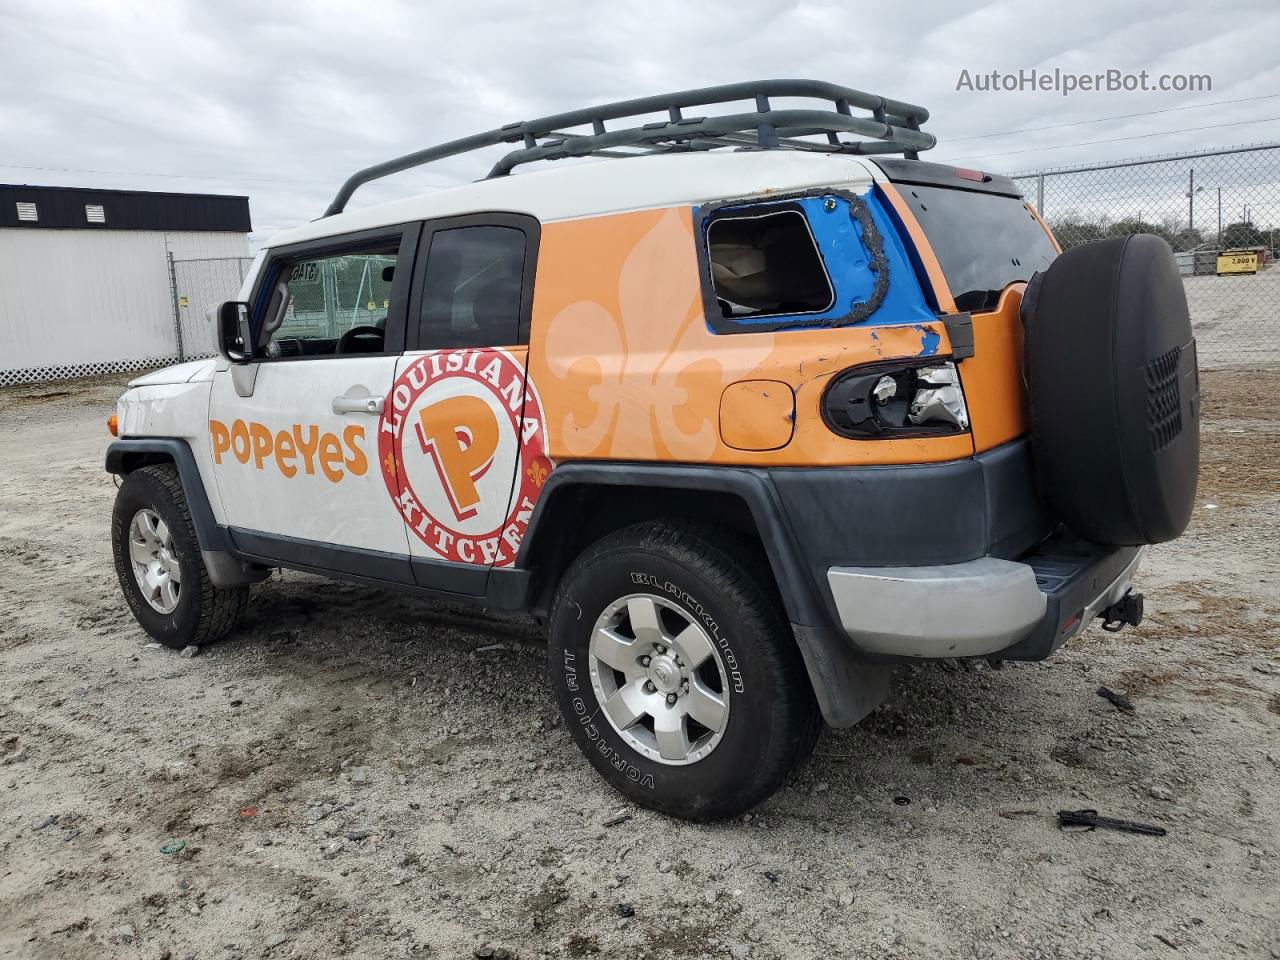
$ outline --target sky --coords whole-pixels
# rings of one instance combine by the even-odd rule
[[[81,3],[68,0],[0,0],[0,182],[248,194],[257,242],[320,215],[345,177],[358,168],[455,137],[590,104],[684,88],[760,78],[809,76],[924,105],[940,145],[926,157],[1001,173],[1280,139],[1280,5],[1273,0],[1234,0],[1230,5],[1112,0],[875,3],[750,0],[687,2],[455,2],[227,0]],[[1091,74],[1106,71],[1210,75],[1213,89],[1200,92],[1058,92],[957,89],[963,76],[1033,69]],[[482,177],[496,154],[447,160],[358,192],[352,206]]]

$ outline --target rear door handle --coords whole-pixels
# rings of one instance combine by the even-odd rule
[[[334,414],[359,413],[374,415],[380,415],[384,409],[384,398],[368,396],[343,396],[332,399],[332,410]]]

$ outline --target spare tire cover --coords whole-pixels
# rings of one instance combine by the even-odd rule
[[[1193,509],[1199,462],[1199,387],[1196,353],[1182,280],[1168,244],[1157,236],[1142,234],[1084,244],[1066,251],[1029,284],[1021,309],[1025,330],[1025,371],[1030,403],[1032,445],[1040,494],[1077,535],[1100,544],[1133,545],[1168,541],[1184,531]]]

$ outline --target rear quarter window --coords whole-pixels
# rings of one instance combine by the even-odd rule
[[[1024,201],[1018,198],[953,188],[901,183],[896,185],[927,236],[950,287],[959,310],[975,312],[994,308],[1002,291],[1011,283],[1029,280],[1035,272],[1045,270],[1057,254],[1050,237]]]

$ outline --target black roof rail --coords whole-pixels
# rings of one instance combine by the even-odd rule
[[[340,214],[355,190],[368,182],[452,156],[503,143],[521,144],[496,162],[487,177],[503,176],[522,163],[586,156],[625,157],[667,152],[724,148],[782,149],[859,154],[901,153],[911,160],[935,145],[936,139],[919,128],[930,116],[926,108],[821,81],[792,79],[776,79],[729,84],[609,103],[522,122],[441,144],[360,170],[344,183],[324,215]],[[726,115],[685,117],[684,109],[751,100],[755,109]],[[821,109],[771,109],[770,97],[818,99],[832,104]],[[663,112],[669,119],[611,131],[605,122]],[[575,134],[564,130],[590,125],[591,133]],[[852,134],[866,139],[841,141],[840,134]],[[824,134],[825,142],[799,139]],[[854,116],[853,109],[868,111],[870,116]]]

